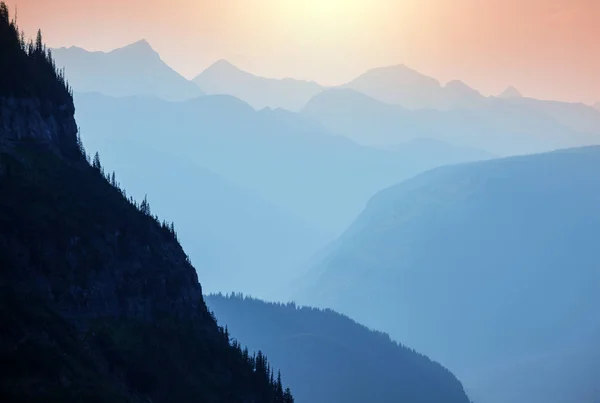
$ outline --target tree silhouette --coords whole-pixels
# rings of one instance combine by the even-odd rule
[[[151,214],[151,211],[149,203],[147,199],[147,195],[145,195],[143,200],[140,205],[140,211],[144,214],[148,216],[152,215]]]
[[[92,167],[96,169],[100,172],[102,171],[102,167],[99,154],[97,151],[94,155],[92,165]]]

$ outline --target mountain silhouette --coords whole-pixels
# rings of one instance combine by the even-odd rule
[[[499,99],[487,99],[485,105],[474,109],[470,108],[444,111],[430,109],[412,111],[397,105],[386,104],[355,90],[335,88],[325,91],[315,96],[302,111],[304,115],[319,122],[332,132],[346,136],[360,144],[367,145],[392,145],[415,139],[430,138],[465,147],[479,149],[495,155],[509,155],[545,151],[572,146],[596,144],[600,138],[600,130],[584,130],[595,124],[596,111],[588,107],[582,115],[578,106],[574,106],[576,114],[566,113],[571,108],[570,104],[559,103],[557,112],[552,114],[548,105],[539,101],[524,99],[507,100]],[[579,119],[590,111],[594,112],[587,120]]]
[[[190,99],[202,95],[202,91],[191,82],[183,77],[162,61],[158,53],[144,39],[127,46],[108,52],[90,52],[77,47],[52,49],[58,67],[64,67],[74,90],[80,92],[99,92],[112,96],[153,96],[169,100],[181,100]]]
[[[377,68],[370,70],[341,87],[352,89],[385,103],[399,105],[409,110],[426,109],[436,109],[445,110],[475,107],[485,101],[484,97],[475,90],[457,80],[449,82],[446,86],[442,86],[436,79],[424,75],[404,65],[393,66]]]
[[[322,87],[314,82],[290,79],[274,79],[255,76],[242,70],[225,60],[219,60],[196,77],[193,81],[207,94],[222,94],[234,96],[246,102],[255,109],[259,110],[267,107],[272,108],[281,108],[293,111],[298,111],[316,94],[322,91]]]
[[[508,86],[503,92],[498,95],[498,98],[509,99],[516,98],[520,98],[523,96],[522,95],[519,90],[512,86]]]
[[[208,305],[218,318],[221,326],[227,326],[232,336],[246,342],[251,350],[261,349],[267,353],[271,362],[283,371],[283,378],[290,386],[298,403],[319,403],[334,402],[361,403],[369,401],[387,403],[406,401],[425,403],[470,403],[459,381],[446,369],[428,358],[392,341],[387,334],[372,331],[348,318],[332,311],[297,306],[292,303],[285,304],[269,303],[239,295],[210,295],[205,298]]]
[[[600,281],[597,265],[600,253],[593,243],[600,229],[600,216],[596,213],[600,200],[600,180],[596,174],[600,166],[600,147],[586,147],[543,154],[440,167],[376,194],[364,211],[308,275],[300,301],[337,310],[366,325],[389,332],[391,336],[445,364],[462,379],[469,393],[475,391],[494,403],[506,400],[485,393],[485,384],[490,383],[509,393],[517,377],[506,378],[512,368],[522,370],[523,379],[540,376],[539,371],[560,359],[565,365],[565,374],[591,364],[574,361],[571,349],[597,350],[596,338],[600,332],[600,319],[594,310],[600,301],[593,285]],[[513,402],[537,401],[533,383],[522,385],[523,394]],[[556,387],[564,391],[573,389],[566,376]],[[549,402],[569,403],[557,394]],[[524,375],[528,367],[533,373]]]

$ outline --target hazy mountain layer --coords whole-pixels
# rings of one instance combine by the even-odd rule
[[[267,107],[272,108],[282,108],[292,111],[300,111],[312,97],[322,91],[322,87],[314,82],[290,79],[273,79],[256,76],[241,70],[225,60],[220,60],[198,75],[193,81],[207,94],[218,94],[234,96],[244,101],[257,110]]]
[[[293,304],[275,304],[240,296],[211,295],[205,298],[209,307],[217,316],[221,325],[227,325],[232,336],[246,342],[251,349],[263,349],[273,364],[283,370],[284,379],[293,389],[298,403],[315,403],[334,402],[357,403],[369,402],[387,403],[407,401],[417,403],[469,403],[461,384],[451,373],[436,362],[392,341],[386,334],[372,331],[346,317],[331,311],[297,307]]]
[[[58,67],[65,67],[69,80],[75,91],[86,92],[98,92],[112,96],[154,96],[169,100],[181,100],[190,99],[202,95],[202,91],[195,85],[180,75],[161,60],[160,55],[153,50],[148,42],[142,40],[131,45],[108,52],[91,52],[76,47],[53,49],[53,53]]]
[[[326,91],[314,97],[303,110],[303,114],[321,123],[334,133],[344,135],[363,145],[392,145],[412,139],[431,138],[462,146],[476,148],[500,155],[507,155],[546,151],[570,146],[595,144],[600,142],[600,126],[593,130],[600,114],[590,108],[582,110],[576,105],[558,104],[558,111],[553,111],[550,104],[539,101],[523,99],[508,100],[500,99],[487,99],[484,105],[476,109],[459,109],[450,111],[426,110],[410,111],[397,105],[385,104],[356,91],[347,89],[337,89]],[[566,105],[573,112],[562,114]]]
[[[311,273],[302,301],[338,310],[367,325],[390,332],[393,337],[453,368],[470,389],[480,386],[473,377],[486,374],[503,389],[511,388],[511,383],[500,378],[499,368],[511,368],[528,357],[549,357],[570,348],[592,345],[600,331],[600,317],[595,308],[600,301],[594,286],[600,281],[598,266],[600,254],[594,242],[600,232],[600,180],[597,174],[600,164],[600,147],[590,147],[529,156],[444,167],[426,173],[381,192],[372,199],[365,210]],[[515,402],[528,401],[529,393],[523,393]],[[532,365],[531,370],[541,371],[546,365]],[[557,395],[553,402],[568,403]],[[567,390],[571,385],[557,384]]]
[[[478,158],[471,150],[449,146],[441,161],[434,161],[430,158],[422,162],[418,155],[414,155],[410,160],[398,157],[402,147],[392,150],[376,149],[360,146],[341,136],[334,136],[319,124],[293,113],[281,110],[256,112],[239,100],[226,96],[211,96],[184,103],[173,103],[139,98],[115,99],[94,95],[79,94],[77,98],[77,112],[85,141],[100,136],[107,139],[124,136],[148,145],[182,159],[199,164],[243,187],[252,190],[265,199],[331,234],[343,230],[362,209],[367,200],[377,191],[397,181],[441,164]],[[489,155],[481,151],[479,159]],[[427,147],[423,147],[423,153],[427,156]]]

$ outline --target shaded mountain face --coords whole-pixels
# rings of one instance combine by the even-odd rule
[[[597,266],[600,256],[595,241],[600,230],[600,180],[596,174],[600,166],[600,147],[588,147],[537,155],[444,167],[426,173],[381,192],[372,199],[365,210],[312,272],[300,301],[336,309],[369,326],[387,331],[395,338],[438,360],[456,372],[470,392],[477,389],[490,402],[499,402],[483,385],[487,383],[507,392],[516,386],[504,375],[513,368],[543,370],[545,356],[550,363],[553,356],[568,356],[568,349],[594,345],[600,330],[600,318],[595,308],[599,302],[596,289],[600,276]],[[531,389],[511,402],[525,402],[532,395]],[[557,396],[552,402],[568,403]],[[565,376],[563,391],[570,387]],[[571,360],[572,369],[582,367]],[[524,392],[529,386],[521,384]]]
[[[65,67],[70,83],[77,92],[100,92],[107,95],[120,97],[127,96],[143,96],[157,97],[169,100],[184,100],[194,98],[202,95],[202,91],[193,83],[184,78],[162,61],[159,55],[155,52],[147,41],[142,40],[133,44],[108,52],[90,52],[76,47],[53,49],[53,53],[58,67]]]
[[[205,93],[210,94],[230,95],[240,99],[247,103],[255,109],[259,110],[265,108],[281,108],[293,111],[299,111],[315,95],[322,91],[322,87],[318,83],[292,79],[273,79],[256,76],[241,70],[225,60],[220,60],[212,65],[193,80]]]
[[[410,110],[429,109],[447,110],[477,107],[486,100],[480,93],[459,81],[451,81],[444,87],[437,80],[422,74],[404,65],[383,67],[370,70],[341,87],[355,90],[384,103],[398,105]]]
[[[600,102],[599,102],[595,104],[594,107],[598,110],[600,110]]]
[[[546,151],[572,146],[596,144],[600,138],[600,128],[595,129],[597,111],[587,108],[582,114],[578,107],[560,103],[556,109],[540,101],[521,99],[510,100],[488,99],[485,105],[477,109],[465,109],[448,111],[430,110],[411,111],[396,105],[385,104],[354,90],[344,89],[326,90],[313,98],[303,110],[302,114],[321,123],[333,133],[342,134],[363,145],[392,145],[414,139],[431,138],[466,147],[480,149],[496,155],[507,155]]]
[[[446,369],[428,358],[392,341],[387,334],[372,331],[344,316],[331,311],[297,307],[293,304],[276,304],[239,296],[210,295],[206,297],[208,307],[218,316],[220,325],[227,325],[233,337],[238,337],[249,345],[250,349],[262,349],[267,352],[271,362],[283,370],[284,380],[292,386],[298,403],[344,402],[348,403],[377,402],[381,403],[405,401],[419,403],[466,403],[470,402],[458,380]]]
[[[206,308],[196,273],[179,244],[174,229],[151,216],[147,206],[127,199],[123,191],[107,178],[96,159],[91,167],[82,152],[74,118],[73,102],[64,79],[54,69],[52,59],[45,51],[41,39],[26,53],[17,28],[10,20],[6,5],[0,2],[0,54],[14,56],[0,62],[0,76],[11,84],[0,87],[1,112],[0,145],[0,317],[2,324],[0,336],[0,396],[6,402],[145,402],[149,401],[248,402],[272,402],[281,395],[264,371],[256,371],[256,365],[230,344],[226,335]]]

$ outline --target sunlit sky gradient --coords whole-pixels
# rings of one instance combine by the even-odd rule
[[[338,84],[349,80],[370,68],[402,63],[444,82],[458,78],[487,94],[500,92],[508,85],[514,85],[527,96],[590,103],[600,101],[600,0],[167,0],[7,0],[12,10],[17,4],[20,27],[31,35],[41,26],[47,42],[53,47],[76,45],[91,50],[109,50],[145,38],[161,55],[165,61],[185,76],[191,78],[218,59],[225,58],[242,68],[259,75],[311,79],[327,85]]]

